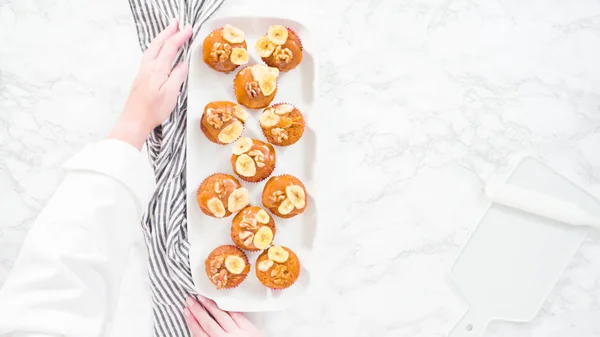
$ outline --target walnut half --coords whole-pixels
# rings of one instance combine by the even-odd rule
[[[284,129],[280,128],[273,128],[272,130],[271,128],[271,133],[275,138],[278,143],[280,143],[288,139],[288,134]]]
[[[226,269],[222,269],[219,273],[214,275],[212,278],[213,281],[218,289],[224,288],[226,286],[228,279],[227,275],[227,271]]]
[[[288,48],[282,48],[278,45],[275,49],[273,53],[274,59],[276,63],[286,63],[284,64],[290,63],[293,57],[293,55],[290,49]]]
[[[259,82],[253,81],[246,83],[244,88],[248,97],[253,98],[260,96],[261,90],[258,83]]]
[[[222,109],[209,109],[206,111],[207,115],[207,121],[210,125],[216,129],[220,129],[223,127],[224,123],[230,121],[233,117],[233,113],[227,108]]]
[[[269,200],[274,203],[276,203],[285,200],[286,196],[285,198],[284,192],[280,191],[275,191],[269,196]]]
[[[226,109],[221,111],[220,110],[221,116],[221,118],[223,122],[227,122],[231,120],[233,117],[232,111],[228,110],[230,109]]]
[[[214,62],[227,62],[230,58],[231,53],[233,48],[229,45],[230,44],[217,42],[213,44],[213,47],[210,54],[211,60]]]
[[[214,274],[216,274],[223,264],[225,257],[224,255],[222,255],[215,257],[210,263],[210,272]]]
[[[240,228],[250,230],[255,230],[257,227],[257,220],[254,218],[248,218],[244,217],[240,223]]]
[[[248,231],[241,231],[238,236],[241,240],[245,240],[243,242],[245,246],[250,247],[253,242],[254,236],[254,235],[252,232]]]
[[[248,151],[248,155],[253,158],[253,159],[256,163],[256,166],[260,168],[265,166],[264,159],[264,155],[262,151],[258,150],[253,150],[249,152]]]
[[[222,199],[226,197],[227,191],[223,183],[219,181],[216,181],[214,185],[214,190],[218,197]]]
[[[278,265],[273,268],[273,269],[270,274],[271,277],[273,277],[273,281],[274,283],[279,285],[285,283],[285,281],[291,277],[291,275],[288,270],[288,268],[284,265]]]
[[[207,111],[208,116],[207,119],[208,124],[215,128],[215,129],[219,129],[223,126],[223,122],[220,117],[220,114],[214,110],[211,110]]]

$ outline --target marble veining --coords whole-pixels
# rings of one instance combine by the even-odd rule
[[[319,62],[320,101],[313,113],[320,113],[319,138],[320,203],[328,210],[322,213],[316,282],[311,292],[286,311],[256,317],[270,336],[444,336],[466,308],[447,281],[447,274],[455,257],[488,205],[481,189],[489,178],[506,176],[523,155],[535,156],[594,195],[600,197],[600,3],[589,0],[558,1],[392,0],[285,1],[281,0],[255,0],[250,8],[245,0],[229,0],[220,14],[269,8],[293,13],[314,31],[314,51]],[[140,53],[127,1],[35,0],[0,0],[0,214],[0,285],[7,276],[28,228],[61,180],[60,164],[84,145],[105,136],[121,110],[136,69]],[[486,336],[543,337],[600,336],[600,233],[590,233],[533,322],[520,324],[500,322],[491,324]]]

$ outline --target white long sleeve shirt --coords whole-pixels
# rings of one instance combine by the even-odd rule
[[[115,140],[105,140],[88,146],[66,163],[67,175],[28,233],[12,271],[0,291],[0,336],[25,336],[29,337],[54,336],[150,336],[152,331],[150,293],[147,271],[147,254],[141,231],[140,217],[155,188],[153,173],[145,156],[129,144]]]

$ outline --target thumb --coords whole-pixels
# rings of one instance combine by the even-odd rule
[[[171,72],[167,80],[163,86],[163,90],[165,90],[169,94],[177,95],[179,93],[181,86],[188,74],[189,67],[188,67],[187,63],[183,61],[178,64]]]

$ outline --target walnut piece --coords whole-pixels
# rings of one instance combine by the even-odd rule
[[[216,194],[217,192],[218,197],[222,199],[226,197],[227,192],[222,182],[217,181],[216,183],[215,181],[214,190]]]
[[[248,218],[244,217],[240,223],[240,228],[250,230],[255,230],[257,227],[257,220],[254,218]]]
[[[282,128],[273,128],[272,130],[271,128],[271,133],[275,138],[278,143],[280,143],[288,139],[288,133]]]
[[[256,163],[256,166],[260,168],[265,166],[264,159],[264,155],[262,151],[258,150],[253,150],[249,152],[248,151],[248,155],[253,158],[253,159]]]
[[[223,127],[223,122],[220,117],[218,112],[215,112],[214,110],[210,110],[206,112],[208,113],[207,121],[209,124],[210,125],[216,129],[221,129],[222,125]]]
[[[223,264],[225,257],[224,255],[220,255],[216,257],[210,262],[210,272],[214,274],[216,274]]]
[[[257,97],[261,94],[261,90],[259,86],[258,82],[254,81],[250,81],[252,82],[247,82],[245,85],[245,90],[248,97],[253,98]]]
[[[233,116],[232,112],[228,109],[224,110],[219,112],[221,112],[221,118],[223,122],[226,122],[231,120]]]
[[[222,63],[226,62],[230,59],[231,51],[232,53],[232,48],[229,44],[225,43],[216,42],[213,46],[213,47],[210,54],[211,60],[214,62],[222,62]]]
[[[207,122],[213,127],[217,129],[221,129],[224,123],[232,120],[233,116],[232,112],[228,107],[223,109],[208,109],[206,113],[207,113],[208,117],[207,118]]]
[[[285,198],[284,192],[280,191],[275,191],[269,196],[269,200],[274,203],[276,203],[285,200],[286,196]]]
[[[245,239],[251,236],[253,236],[253,233],[249,231],[243,231],[238,234],[240,239],[244,240]]]
[[[246,247],[251,247],[253,242],[254,236],[254,234],[252,234],[252,235],[245,239],[244,242],[243,242]]]
[[[273,53],[274,59],[276,63],[286,63],[284,64],[290,63],[293,57],[293,55],[290,49],[288,48],[282,48],[278,45],[275,49]]]
[[[276,265],[272,270],[270,274],[271,277],[273,277],[273,282],[276,284],[281,284],[285,283],[285,281],[291,277],[291,275],[288,270],[288,268],[284,265]]]
[[[222,269],[219,273],[214,275],[212,278],[213,281],[218,289],[224,288],[226,286],[228,278],[227,275],[227,271],[226,269]]]

